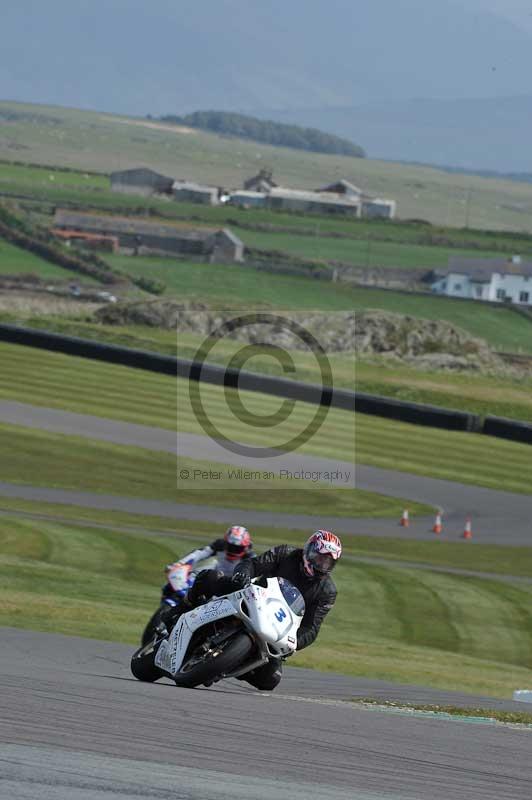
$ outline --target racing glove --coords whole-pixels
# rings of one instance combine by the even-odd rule
[[[251,579],[249,574],[241,572],[234,572],[232,576],[231,581],[234,587],[234,591],[245,588],[247,586],[251,583]]]

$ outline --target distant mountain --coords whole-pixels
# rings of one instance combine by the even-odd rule
[[[348,107],[365,103],[421,97],[453,98],[528,93],[532,68],[532,38],[504,20],[451,0],[373,0],[364,3],[351,0],[168,0],[147,3],[141,0],[20,0],[16,3],[3,3],[0,30],[0,97],[136,114],[192,111],[198,107],[231,110],[250,108],[299,108]]]
[[[369,157],[458,167],[467,171],[532,172],[532,152],[530,144],[532,133],[532,95],[516,97],[502,97],[494,99],[415,100],[346,108],[313,109],[286,111],[282,110],[254,111],[280,121],[303,125],[321,124],[327,131],[363,142]]]
[[[462,148],[462,116],[450,122],[444,113],[445,130],[439,133],[431,117],[432,107],[421,110],[411,98],[422,97],[448,100],[528,94],[532,69],[532,36],[505,20],[481,10],[478,0],[473,4],[447,0],[375,0],[267,0],[159,0],[155,3],[136,0],[20,0],[2,4],[0,31],[0,98],[142,115],[174,112],[181,115],[201,107],[243,112],[274,109],[288,113],[314,109],[312,122],[297,121],[363,142],[372,155],[407,158],[418,156],[421,160],[467,163],[473,155],[481,167],[497,161],[499,168],[514,168],[503,162],[511,149],[505,138],[495,151],[485,148],[494,161],[483,165],[466,131]],[[357,129],[352,109],[366,108],[366,129]],[[405,101],[403,117],[415,112],[414,121],[426,126],[419,131],[400,115]],[[392,117],[383,113],[391,102],[394,106]]]

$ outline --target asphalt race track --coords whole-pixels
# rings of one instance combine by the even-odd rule
[[[466,516],[470,514],[473,520],[474,540],[479,542],[530,546],[532,542],[532,497],[522,495],[361,465],[356,465],[356,484],[358,488],[426,503],[442,509],[445,513],[445,534],[456,538],[462,533]],[[13,485],[1,483],[0,496],[19,497],[47,502],[82,505],[110,510],[114,509],[153,516],[232,523],[237,518],[245,518],[246,524],[308,530],[318,525],[329,527],[343,534],[352,533],[415,538],[426,538],[433,520],[428,518],[413,520],[409,530],[399,529],[395,520],[337,518],[333,516],[318,519],[310,515],[263,512],[153,501],[91,493]],[[8,423],[171,453],[176,453],[176,432],[9,401],[0,401],[0,420]],[[241,456],[230,453],[208,437],[179,433],[179,452],[183,456],[257,468],[255,460],[248,462]],[[263,469],[353,470],[353,464],[306,454],[274,454],[270,459],[261,459]]]
[[[233,679],[208,689],[180,690],[169,681],[141,685],[129,673],[130,646],[1,627],[0,632],[0,799],[7,800],[119,800],[126,798],[156,798],[176,800],[269,800],[273,797],[290,800],[518,800],[530,800],[532,780],[532,728],[429,718],[354,707],[349,700],[369,694],[407,701],[472,703],[466,696],[289,668],[275,693],[262,694]],[[491,700],[488,705],[522,709],[524,705]]]
[[[0,800],[115,800],[151,798],[178,800],[264,800],[276,797],[291,800],[529,800],[532,795],[532,729],[363,708],[352,703],[353,698],[370,696],[397,701],[527,709],[521,704],[414,687],[288,668],[276,692],[263,694],[235,680],[196,690],[177,689],[168,679],[155,684],[141,684],[129,674],[130,646],[0,627]],[[448,529],[453,523],[458,533],[467,513],[473,514],[475,541],[530,545],[532,498],[357,465],[357,487],[443,507]],[[341,532],[426,538],[430,520],[414,520],[409,530],[399,529],[395,520],[319,519],[310,516],[225,509],[1,483],[0,495],[134,512],[148,515],[229,522],[245,518],[246,523],[307,529],[326,524]],[[0,419],[4,422],[174,453],[177,439],[174,432],[10,402],[0,401]],[[232,463],[230,454],[206,438],[186,434],[179,437],[180,453],[197,458]],[[352,465],[307,455],[272,455],[275,465],[308,469],[352,469]]]

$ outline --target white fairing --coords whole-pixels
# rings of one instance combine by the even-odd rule
[[[219,598],[215,598],[203,605],[181,616],[168,639],[162,643],[155,657],[155,663],[158,667],[171,675],[177,674],[183,663],[191,637],[196,630],[205,624],[231,616],[236,616],[242,621],[257,643],[265,661],[270,656],[288,655],[296,650],[297,642],[297,631],[301,623],[301,617],[293,613],[282,593],[277,578],[272,578],[267,580],[267,589],[253,583],[244,589]]]

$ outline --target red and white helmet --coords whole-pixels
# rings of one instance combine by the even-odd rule
[[[312,577],[316,575],[321,576],[328,574],[333,568],[336,561],[340,558],[342,551],[342,547],[340,539],[330,531],[324,530],[318,530],[310,536],[303,547],[303,569],[307,576]]]
[[[228,528],[224,536],[226,558],[231,561],[243,558],[251,546],[251,538],[249,532],[245,527],[236,525]]]

